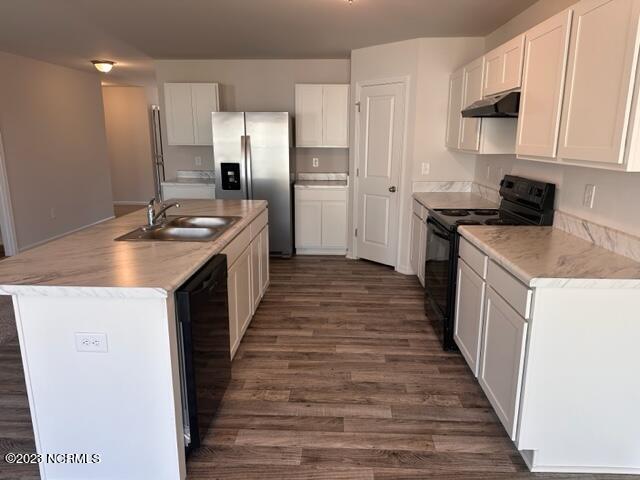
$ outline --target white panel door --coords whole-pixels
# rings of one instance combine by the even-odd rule
[[[261,277],[261,255],[262,251],[261,240],[261,236],[258,234],[251,242],[250,246],[251,266],[251,285],[252,307],[252,314],[256,312],[261,299],[261,286],[262,282]]]
[[[330,249],[346,249],[347,223],[347,213],[346,202],[342,201],[331,201],[327,200],[322,202],[322,225],[321,229],[322,241],[322,247]]]
[[[484,57],[481,57],[463,68],[464,90],[462,104],[462,109],[466,108],[476,101],[483,98]],[[463,118],[462,121],[460,137],[460,148],[469,151],[479,151],[480,141],[481,118]]]
[[[549,19],[526,32],[526,49],[516,145],[516,154],[550,158],[556,158],[557,148],[569,42],[571,10],[567,10]]]
[[[446,147],[453,149],[460,149],[460,135],[462,119],[461,113],[462,109],[462,102],[464,90],[464,71],[461,69],[451,75],[449,83],[448,117],[447,121],[446,140]]]
[[[196,145],[212,145],[212,112],[219,112],[219,97],[217,84],[204,83],[200,84],[196,83],[191,85],[192,91],[192,103],[194,123],[194,140]]]
[[[568,160],[590,161],[608,164],[619,164],[623,162],[625,142],[638,55],[638,22],[640,15],[640,3],[636,0],[584,0],[574,6],[566,86],[565,90],[558,157]]]
[[[295,86],[295,106],[296,114],[295,118],[296,140],[296,146],[301,147],[321,147],[323,144],[323,85],[299,84]]]
[[[296,202],[295,220],[295,238],[296,248],[317,249],[322,248],[322,202],[318,200],[305,200]]]
[[[330,147],[348,148],[349,141],[348,137],[349,113],[349,85],[323,85],[323,146]]]
[[[195,141],[194,128],[194,121],[192,105],[192,101],[191,84],[185,83],[164,83],[165,105],[165,116],[167,124],[167,141],[169,145],[193,145]]]
[[[396,265],[398,229],[398,189],[402,158],[405,123],[405,87],[403,83],[364,86],[360,93],[361,111],[358,118],[359,126],[357,142],[357,167],[359,171],[357,178],[357,256],[392,266]]]
[[[260,286],[261,296],[263,296],[268,286],[270,277],[269,270],[269,227],[267,226],[260,232],[261,242],[260,269],[261,287]]]
[[[481,360],[478,377],[480,384],[510,437],[515,441],[517,430],[517,422],[523,371],[527,330],[527,322],[490,287],[487,292],[485,322],[481,352]]]
[[[458,281],[456,295],[456,304],[454,330],[454,339],[473,373],[477,378],[481,344],[481,339],[484,311],[484,301],[486,285],[483,279],[470,268],[461,258],[458,264]]]

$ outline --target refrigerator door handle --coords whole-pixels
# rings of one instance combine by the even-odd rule
[[[246,135],[244,144],[245,146],[246,169],[246,173],[247,199],[253,199],[253,193],[252,170],[252,160],[251,139],[251,135]]]

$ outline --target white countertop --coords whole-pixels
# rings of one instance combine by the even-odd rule
[[[267,201],[229,200],[182,200],[180,209],[172,209],[168,214],[226,216],[238,216],[242,218],[212,242],[115,241],[115,239],[147,223],[144,209],[87,228],[6,259],[0,262],[0,293],[6,294],[112,296],[165,296],[183,283],[210,258],[218,253],[254,219],[267,208]],[[156,292],[143,291],[139,289],[152,289]]]
[[[468,192],[419,192],[413,194],[413,198],[426,208],[431,209],[441,209],[445,208],[450,209],[475,209],[498,208],[497,204],[484,198],[479,195]]]
[[[297,180],[294,185],[294,187],[299,189],[322,188],[342,188],[346,189],[348,186],[347,180]]]
[[[591,243],[552,227],[524,226],[463,226],[458,228],[458,232],[469,241],[527,285],[532,287],[579,288],[640,288],[640,263],[597,246]]]

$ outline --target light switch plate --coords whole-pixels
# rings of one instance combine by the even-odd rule
[[[312,165],[314,168],[318,168],[319,166],[319,158],[317,157],[313,157],[312,160]]]
[[[423,176],[425,176],[429,175],[430,171],[430,163],[428,162],[423,162],[421,166],[421,171]]]
[[[75,336],[76,350],[79,352],[106,353],[108,352],[107,336],[106,333],[76,333]]]

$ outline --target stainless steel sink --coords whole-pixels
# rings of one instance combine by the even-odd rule
[[[209,242],[214,240],[224,233],[230,227],[239,220],[240,217],[234,217],[177,216],[173,217],[169,217],[159,225],[151,227],[141,227],[116,239],[116,241],[169,241],[192,242]]]
[[[164,223],[169,226],[188,228],[192,228],[196,227],[201,228],[211,228],[216,229],[223,228],[227,228],[237,222],[241,217],[225,217],[203,216],[168,216]]]

